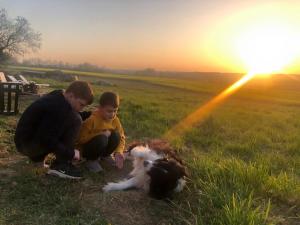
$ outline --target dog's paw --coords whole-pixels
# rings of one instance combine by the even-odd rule
[[[138,146],[132,149],[130,154],[134,157],[137,158],[146,158],[147,154],[149,154],[150,150],[147,147],[143,146]]]
[[[114,190],[113,186],[114,188],[114,183],[109,183],[107,184],[101,189],[105,192],[109,192]]]

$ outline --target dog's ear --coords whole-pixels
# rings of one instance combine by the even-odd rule
[[[184,163],[182,159],[180,159],[180,158],[176,152],[174,151],[169,151],[168,153],[167,151],[167,155],[170,159],[174,159],[175,160],[182,165],[184,165]]]
[[[173,166],[174,164],[177,171],[178,177],[188,177],[187,170],[185,166],[180,162],[177,160],[173,158],[169,159],[169,162],[172,162]]]
[[[189,174],[186,166],[180,163],[181,169],[182,178],[183,177],[189,177]]]
[[[183,171],[183,176],[188,177],[189,177],[189,175],[186,167],[184,166],[183,165],[183,169],[182,173]]]

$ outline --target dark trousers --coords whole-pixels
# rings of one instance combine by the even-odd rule
[[[41,143],[40,142],[39,138],[34,137],[30,140],[15,140],[17,150],[24,155],[28,156],[33,162],[39,162],[43,161],[46,156],[50,153],[54,153],[56,158],[56,161],[64,163],[72,160],[72,158],[70,158],[61,152],[57,151],[57,149],[51,149],[45,148],[43,144]],[[73,121],[69,126],[65,128],[61,135],[58,139],[59,144],[65,146],[67,150],[68,149],[74,149],[75,142],[78,135],[81,124],[81,118],[76,114],[72,115],[72,116],[74,120]]]
[[[89,142],[85,143],[82,147],[82,156],[88,160],[96,160],[100,157],[106,157],[113,153],[114,151],[118,146],[120,142],[120,134],[116,131],[112,131],[110,136],[106,137],[105,135],[98,135],[92,138]]]

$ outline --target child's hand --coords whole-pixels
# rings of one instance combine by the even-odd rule
[[[74,160],[78,160],[79,162],[80,158],[80,151],[76,149],[74,151],[75,153],[73,158]]]
[[[117,168],[122,169],[124,164],[124,157],[122,153],[116,153],[115,156],[115,160]]]

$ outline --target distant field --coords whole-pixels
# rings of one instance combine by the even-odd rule
[[[100,175],[94,175],[85,171],[86,180],[78,182],[72,182],[45,176],[34,170],[30,164],[16,153],[12,139],[18,116],[10,117],[0,116],[0,175],[4,177],[0,179],[0,224],[106,224],[110,223],[118,225],[145,224],[190,224],[211,225],[222,224],[226,225],[257,224],[299,224],[300,216],[300,76],[280,75],[267,78],[255,78],[221,104],[202,122],[192,127],[183,135],[172,141],[173,146],[178,149],[188,166],[190,175],[187,189],[176,196],[171,204],[150,199],[138,191],[119,192],[107,194],[101,193],[101,186],[108,181],[117,180],[125,175],[130,168],[129,162],[123,172],[107,167],[107,173]],[[118,92],[121,97],[121,105],[119,113],[127,135],[127,142],[139,139],[160,138],[173,126],[187,115],[200,107],[239,78],[237,75],[208,74],[200,76],[184,77],[104,74],[73,71],[62,72],[80,75],[79,79],[87,80],[92,83],[97,99],[102,91],[111,90]],[[51,84],[51,88],[43,91],[65,87],[69,84],[50,79],[33,78],[38,82]],[[9,67],[11,71],[33,70],[46,71],[39,68]],[[22,111],[33,99],[23,96],[21,104]],[[111,86],[96,84],[100,80],[108,82]]]

